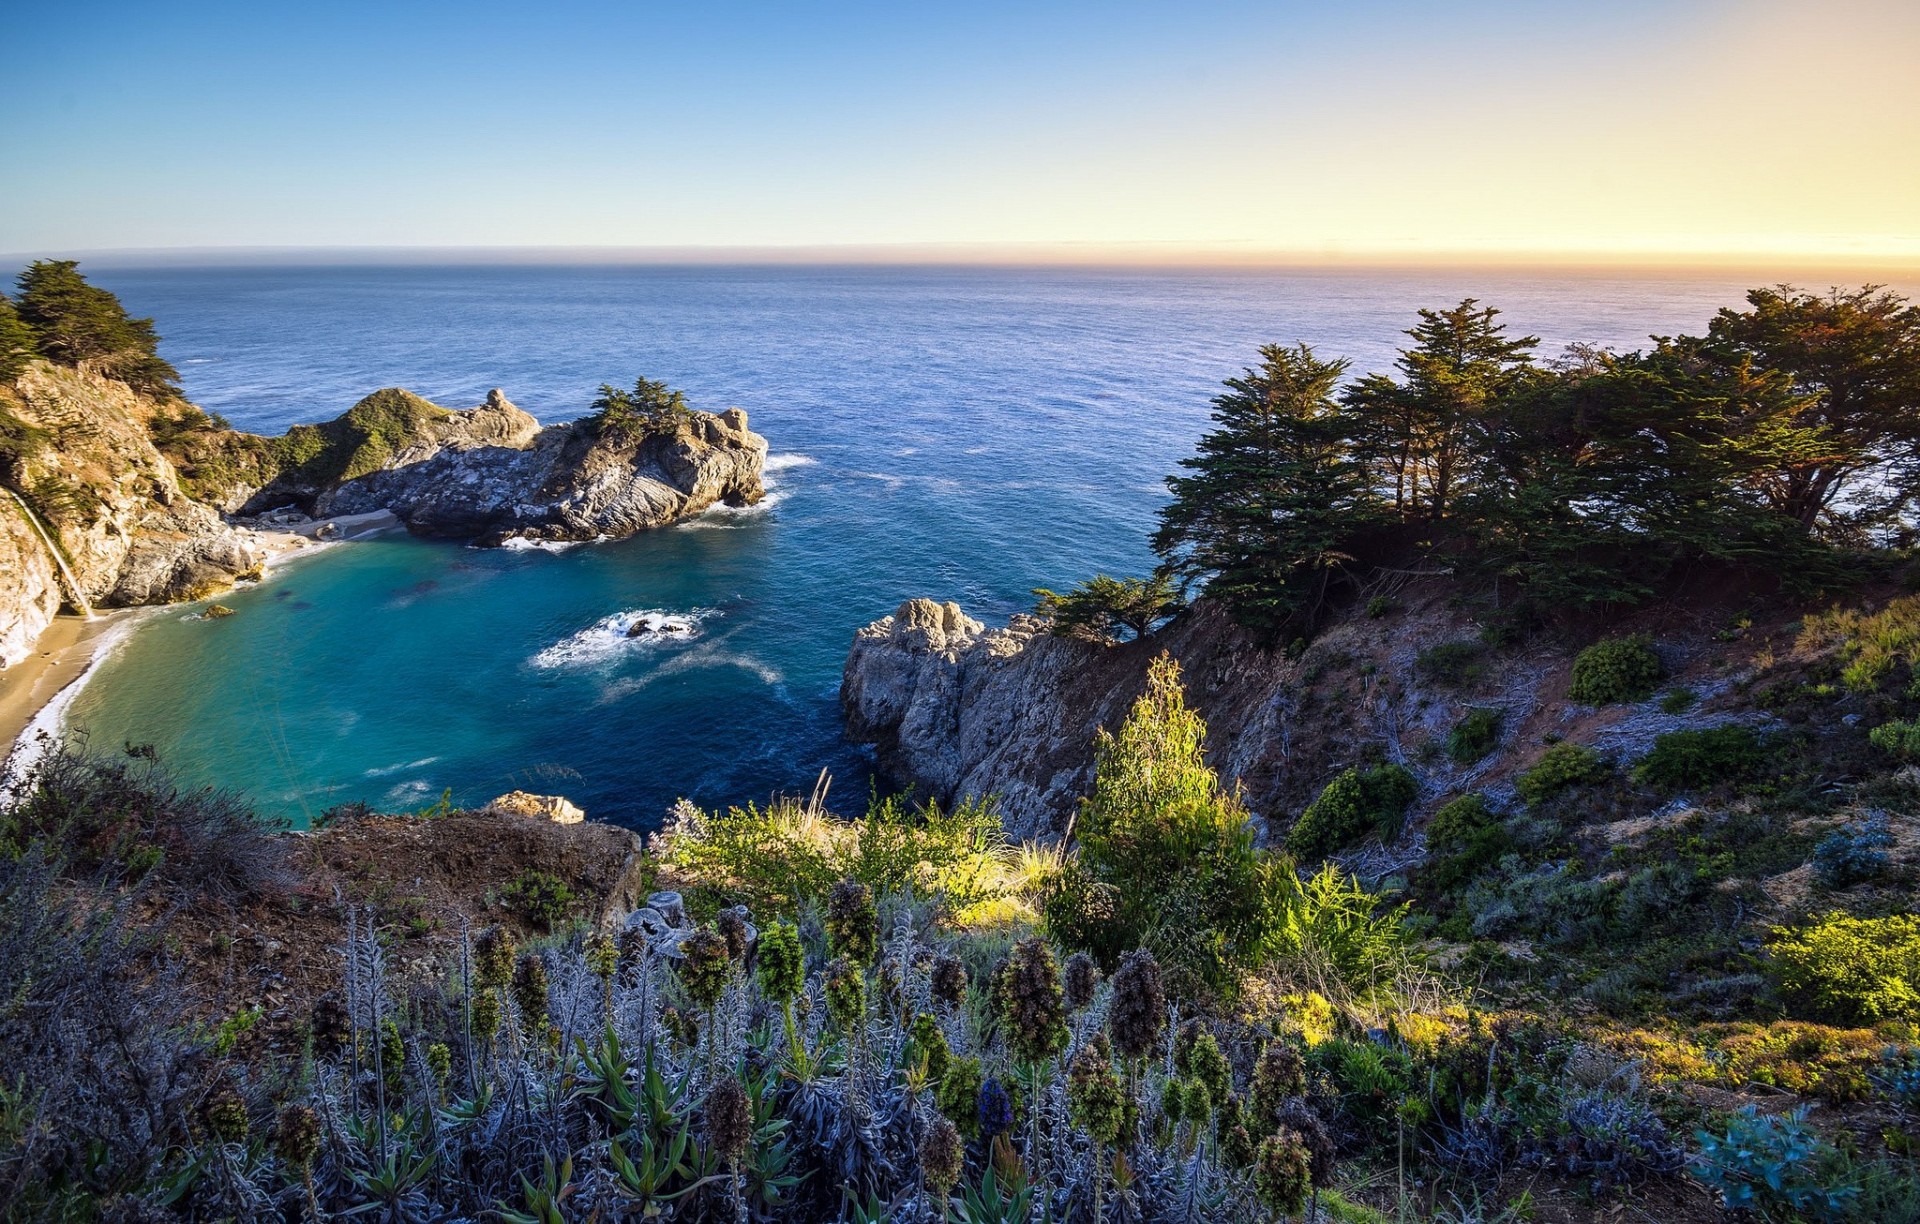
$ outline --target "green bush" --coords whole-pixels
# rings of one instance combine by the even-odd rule
[[[1874,728],[1869,732],[1869,739],[1872,744],[1904,761],[1920,760],[1920,722],[1895,720]]]
[[[1723,726],[1705,729],[1676,731],[1657,736],[1652,749],[1634,771],[1635,780],[1665,791],[1709,788],[1719,785],[1753,780],[1765,771],[1766,759],[1759,736],[1750,728],[1742,726]]]
[[[1487,708],[1472,708],[1450,731],[1446,743],[1446,753],[1457,764],[1466,765],[1480,760],[1492,752],[1498,744],[1503,717],[1499,710]]]
[[[1583,650],[1574,662],[1569,693],[1570,700],[1592,705],[1642,700],[1650,696],[1662,675],[1662,667],[1648,635],[1634,635],[1599,642]]]
[[[1659,706],[1662,712],[1672,715],[1678,715],[1691,708],[1698,701],[1698,694],[1691,688],[1684,686],[1677,686],[1666,691],[1660,698]]]
[[[1786,996],[1822,1017],[1848,1024],[1920,1019],[1920,917],[1908,914],[1870,920],[1836,912],[1800,928],[1776,928],[1768,942],[1769,966]]]
[[[1438,645],[1422,650],[1416,660],[1417,670],[1439,683],[1454,686],[1464,686],[1478,679],[1482,672],[1481,659],[1485,648],[1479,641],[1462,640]]]
[[[1353,767],[1336,776],[1307,808],[1286,835],[1286,849],[1303,863],[1318,861],[1354,844],[1371,831],[1388,838],[1396,833],[1408,807],[1418,795],[1418,785],[1411,773],[1400,765],[1385,764],[1363,772]]]
[[[1429,860],[1422,870],[1421,881],[1428,893],[1443,894],[1463,886],[1516,848],[1514,839],[1497,813],[1493,812],[1481,795],[1471,793],[1448,802],[1434,816],[1427,829]]]
[[[672,437],[693,422],[694,415],[682,392],[670,388],[664,383],[640,377],[631,392],[603,383],[584,423],[599,436],[610,441],[636,443],[656,435]]]
[[[551,874],[530,868],[524,871],[501,892],[501,899],[530,923],[551,932],[570,917],[580,901],[567,882]]]
[[[1529,805],[1537,804],[1575,786],[1588,785],[1603,781],[1610,775],[1611,767],[1597,751],[1586,746],[1563,742],[1551,746],[1525,771],[1516,778],[1515,785],[1521,796]]]
[[[1181,610],[1180,597],[1170,578],[1159,574],[1146,578],[1114,578],[1100,574],[1062,595],[1045,588],[1035,588],[1037,614],[1050,618],[1055,636],[1110,644],[1124,639],[1118,633],[1124,629],[1134,639],[1144,638],[1161,622]]]

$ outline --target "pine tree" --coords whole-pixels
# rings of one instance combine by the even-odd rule
[[[76,261],[36,261],[18,277],[17,314],[33,329],[39,352],[56,363],[73,366],[88,365],[147,394],[167,399],[178,394],[178,372],[158,355],[153,320],[130,318],[115,294],[88,283],[78,271]]]
[[[1360,468],[1349,455],[1348,430],[1332,395],[1348,363],[1320,361],[1305,344],[1292,348],[1264,346],[1261,366],[1226,382],[1229,392],[1213,400],[1216,428],[1201,439],[1196,455],[1180,462],[1194,474],[1169,478],[1173,500],[1164,510],[1153,542],[1171,574],[1204,581],[1206,592],[1222,600],[1241,623],[1271,637],[1291,622],[1311,628],[1349,557],[1347,543],[1369,520],[1372,504]]]
[[[33,330],[19,315],[13,304],[4,294],[0,294],[0,382],[14,379],[36,354],[35,336]]]

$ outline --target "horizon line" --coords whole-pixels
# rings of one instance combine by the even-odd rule
[[[904,243],[620,245],[598,244],[499,244],[209,245],[46,249],[0,254],[0,260],[18,263],[57,258],[110,265],[378,264],[724,266],[915,266],[1285,270],[1544,269],[1575,271],[1880,271],[1892,274],[1920,274],[1920,243],[1909,253],[1826,250],[1690,250],[1562,248],[1376,248],[1339,250],[1238,247],[1186,242],[1083,243]]]

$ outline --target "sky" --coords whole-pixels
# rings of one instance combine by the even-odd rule
[[[1912,0],[1359,0],[1287,2],[925,3],[570,2],[193,3],[0,0],[8,100],[0,112],[0,250],[17,255],[175,248],[531,247],[1050,254],[1062,258],[1328,260],[1556,257],[1593,260],[1786,258],[1920,265],[1920,4]]]

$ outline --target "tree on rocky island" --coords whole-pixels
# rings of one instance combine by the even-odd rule
[[[638,377],[631,392],[603,383],[596,398],[590,406],[593,415],[588,418],[589,424],[603,437],[615,440],[638,441],[653,435],[673,435],[692,421],[693,413],[682,392],[670,388],[666,383]]]
[[[17,315],[32,329],[39,354],[58,364],[89,367],[127,383],[137,391],[162,399],[178,396],[178,372],[157,353],[158,338],[151,318],[130,318],[115,294],[86,282],[74,260],[43,260],[34,262],[18,278]]]
[[[1112,644],[1120,640],[1118,632],[1125,629],[1135,641],[1148,636],[1158,625],[1179,611],[1181,602],[1170,578],[1162,573],[1145,578],[1115,578],[1102,574],[1082,583],[1063,595],[1046,588],[1034,588],[1037,614],[1051,619],[1055,636]]]

